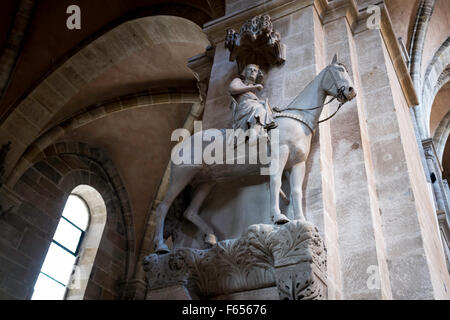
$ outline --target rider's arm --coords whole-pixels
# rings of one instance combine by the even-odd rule
[[[241,79],[237,78],[231,82],[229,87],[229,91],[231,95],[237,95],[245,93],[250,91],[255,92],[261,89],[263,87],[260,85],[255,85],[249,84],[251,85],[245,85],[242,81]]]

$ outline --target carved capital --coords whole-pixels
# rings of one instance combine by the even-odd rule
[[[277,268],[275,270],[276,281],[280,300],[327,300],[327,287],[325,278],[322,272],[315,267],[315,265],[304,262],[298,264]]]
[[[144,269],[147,275],[150,290],[153,291],[180,285],[188,289],[192,296],[209,298],[231,293],[242,292],[263,288],[277,286],[280,299],[326,299],[326,251],[316,227],[307,222],[295,220],[281,226],[261,224],[253,225],[238,239],[220,241],[214,247],[204,250],[200,250],[189,248],[179,248],[168,254],[162,255],[151,254],[144,259]]]

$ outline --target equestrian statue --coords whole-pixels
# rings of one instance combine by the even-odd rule
[[[295,220],[305,220],[302,208],[302,187],[305,174],[305,164],[310,152],[312,139],[319,122],[329,119],[319,120],[327,96],[333,96],[332,100],[337,99],[340,103],[338,110],[344,103],[353,99],[356,95],[351,79],[345,66],[337,61],[336,54],[331,63],[320,72],[289,105],[283,108],[270,108],[267,101],[262,101],[255,94],[263,88],[260,79],[262,74],[257,65],[250,64],[245,67],[240,78],[233,79],[229,89],[232,100],[233,124],[233,129],[254,129],[257,134],[256,138],[263,136],[270,137],[274,128],[278,131],[278,146],[271,151],[271,161],[276,161],[276,170],[269,175],[270,181],[270,208],[271,218],[274,224],[283,224],[290,221],[280,210],[279,205],[280,194],[284,195],[281,189],[283,171],[289,171],[290,197]],[[198,214],[202,204],[214,186],[222,181],[260,174],[258,170],[253,169],[259,165],[243,165],[207,164],[202,161],[185,164],[179,164],[171,163],[171,174],[168,189],[162,201],[156,209],[156,228],[154,236],[154,248],[156,253],[161,254],[170,252],[163,239],[165,218],[171,205],[178,195],[189,185],[194,186],[195,190],[192,199],[183,216],[196,225],[205,235],[205,242],[213,246],[218,241],[213,230]],[[208,134],[209,129],[194,134],[176,146],[177,150],[191,147],[195,139]],[[250,135],[246,143],[251,144],[255,137]],[[203,149],[208,145],[203,141]]]

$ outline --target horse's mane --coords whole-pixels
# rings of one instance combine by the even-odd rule
[[[339,64],[338,65],[343,67],[348,74],[348,69],[346,65],[342,63],[338,62],[335,64]]]

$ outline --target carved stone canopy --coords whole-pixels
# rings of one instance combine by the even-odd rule
[[[247,64],[256,64],[266,70],[275,65],[279,65],[285,61],[285,45],[281,43],[280,34],[273,29],[273,25],[269,15],[262,15],[254,17],[243,24],[239,33],[232,29],[228,29],[225,41],[225,46],[230,52],[230,61],[236,61],[240,73]]]

